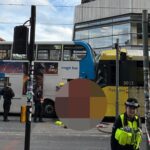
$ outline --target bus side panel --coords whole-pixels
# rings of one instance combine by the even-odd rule
[[[63,62],[59,62],[59,64],[58,73],[61,78],[66,80],[69,79],[74,79],[79,78],[79,62],[77,61],[61,61]]]
[[[96,69],[95,71],[95,65],[94,58],[92,59],[87,52],[87,56],[80,61],[80,77],[83,78],[87,78],[93,80],[94,80],[96,76],[95,77],[96,72],[95,74]]]
[[[43,94],[44,98],[49,98],[53,100],[55,100],[56,91],[56,87],[59,82],[62,82],[67,83],[68,79],[74,79],[79,78],[79,62],[69,61],[61,61],[63,62],[58,62],[58,68],[57,68],[58,70],[56,74],[49,74],[51,73],[44,74],[43,85]]]
[[[11,87],[13,90],[15,94],[15,98],[18,99],[22,98],[22,94],[23,82],[23,74],[10,74],[8,75],[9,77],[9,82],[11,83]]]
[[[44,98],[48,98],[54,100],[55,99],[56,89],[56,85],[60,80],[58,77],[58,75],[46,75],[45,73],[43,83],[43,96]]]
[[[24,96],[22,95],[23,89],[23,74],[11,74],[9,79],[11,84],[11,86],[15,94],[15,96],[12,100],[12,103],[10,112],[16,113],[20,113],[21,107],[22,105],[26,105],[27,101],[27,99],[25,95]]]
[[[27,100],[26,98],[27,97],[22,95],[23,83],[23,74],[7,74],[7,75],[9,78],[9,83],[11,83],[11,87],[13,90],[15,94],[15,96],[12,100],[12,103],[10,111],[12,114],[12,112],[15,113],[20,113],[20,111],[21,105],[25,105]],[[3,112],[3,107],[2,109],[3,103],[3,99],[1,95],[1,102],[0,100],[1,106],[1,107],[0,111]]]

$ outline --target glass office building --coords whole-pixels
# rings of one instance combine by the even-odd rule
[[[75,13],[75,18],[73,40],[82,40],[88,42],[96,52],[98,52],[105,49],[109,49],[113,47],[116,42],[117,39],[119,39],[119,45],[123,47],[128,47],[128,49],[142,49],[143,40],[142,39],[142,9],[146,9],[150,8],[150,1],[146,0],[126,0],[126,4],[124,0],[106,0],[96,0],[94,1],[93,1],[76,6]]]

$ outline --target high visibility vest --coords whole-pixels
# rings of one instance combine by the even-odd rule
[[[138,127],[138,122],[136,120],[138,120],[138,116],[135,116],[135,118],[137,119],[132,122],[130,121],[127,122],[127,126],[124,126],[124,114],[121,114],[120,116],[122,124],[123,127],[116,130],[115,137],[115,138],[121,146],[122,145],[133,145],[135,149],[135,150],[138,149],[142,140],[142,136],[141,131]]]

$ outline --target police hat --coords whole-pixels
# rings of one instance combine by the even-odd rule
[[[126,106],[137,108],[141,106],[139,104],[137,100],[138,99],[132,98],[128,98],[126,102],[125,103]]]

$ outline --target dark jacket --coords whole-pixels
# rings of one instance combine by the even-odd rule
[[[15,95],[13,91],[10,87],[7,86],[5,87],[1,90],[1,95],[3,95],[4,100],[11,100]]]
[[[133,146],[131,145],[127,145],[123,146],[119,144],[117,140],[115,138],[115,133],[117,129],[123,127],[122,124],[120,116],[120,114],[116,119],[112,129],[111,142],[111,150],[134,150]],[[128,121],[127,115],[125,112],[124,117],[124,125],[127,125],[127,119]],[[135,118],[134,117],[133,121],[136,120],[138,125],[138,127],[142,128],[141,127],[140,124],[140,120]]]
[[[38,89],[35,93],[34,102],[36,103],[40,103],[42,98],[42,90],[40,90]]]

